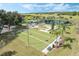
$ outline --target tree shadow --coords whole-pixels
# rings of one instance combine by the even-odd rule
[[[67,48],[72,49],[71,45],[69,44],[65,44],[62,46],[64,49]]]
[[[72,34],[70,32],[66,32],[66,34]]]
[[[66,48],[72,49],[71,45],[72,46],[71,42],[72,43],[77,39],[69,37],[65,37],[64,41],[65,39],[65,43],[61,46],[65,49]]]
[[[8,51],[3,53],[2,52],[1,56],[11,56],[16,54],[18,52],[14,51]]]
[[[68,42],[72,43],[77,39],[69,37],[65,37],[65,41],[70,41]]]
[[[16,35],[15,35],[10,32],[6,33],[5,33],[0,36],[0,48],[4,47],[6,45],[16,38],[18,36]]]
[[[4,47],[5,46],[11,42],[17,37],[18,37],[18,34],[22,32],[23,32],[23,31],[22,27],[18,27],[16,28],[12,31],[4,33],[0,35],[0,48]]]

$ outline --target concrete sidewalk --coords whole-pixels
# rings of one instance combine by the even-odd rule
[[[61,36],[58,36],[56,39],[45,48],[41,51],[45,54],[46,54],[53,49],[53,44],[55,44],[56,40],[58,43],[61,39]]]

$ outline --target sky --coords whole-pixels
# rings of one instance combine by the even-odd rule
[[[19,13],[33,13],[46,12],[58,12],[71,11],[79,11],[79,3],[0,3],[0,9],[3,9],[7,11],[17,11]]]

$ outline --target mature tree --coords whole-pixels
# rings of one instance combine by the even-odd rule
[[[4,10],[0,10],[0,14],[1,22],[0,24],[3,25],[8,25],[9,30],[10,30],[10,26],[16,24],[14,25],[18,25],[20,22],[21,24],[23,20],[22,15],[21,15],[16,12],[10,12],[12,11],[7,12]]]
[[[1,33],[1,32],[3,28],[3,23],[1,17],[0,20],[0,35]]]

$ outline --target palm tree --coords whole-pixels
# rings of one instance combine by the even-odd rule
[[[70,28],[71,23],[68,21],[62,21],[64,22],[60,23],[61,34],[64,35],[64,34],[68,28],[69,30]]]
[[[59,23],[56,25],[60,25],[59,26],[56,30],[53,30],[53,26],[55,26],[55,24],[53,25],[52,26],[51,33],[57,36],[58,38],[59,35],[64,36],[64,34],[66,31],[66,29],[70,29],[69,25],[65,22],[63,22],[59,20]],[[57,19],[57,21],[58,21],[58,20]],[[54,21],[54,23],[55,23],[55,22]]]
[[[52,23],[51,29],[54,30],[54,29],[55,24],[53,20]]]

